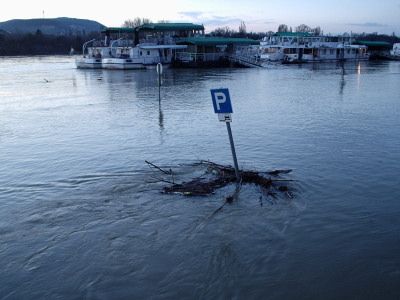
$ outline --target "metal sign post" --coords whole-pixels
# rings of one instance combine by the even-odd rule
[[[159,97],[159,101],[161,101],[161,79],[163,71],[163,67],[161,63],[158,63],[156,67],[157,72],[158,76],[158,81]]]
[[[231,113],[233,113],[232,106],[229,93],[229,90],[225,88],[226,89],[211,89],[211,93],[214,110],[218,115],[219,120],[226,123],[229,138],[234,165],[236,178],[238,184],[240,181],[240,175],[239,170],[233,138],[231,129],[230,122],[232,122]]]

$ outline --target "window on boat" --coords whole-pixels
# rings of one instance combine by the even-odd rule
[[[142,56],[142,51],[140,51],[140,56]]]
[[[147,54],[148,55],[150,55],[150,51],[148,49]]]
[[[332,49],[330,49],[330,54],[333,55],[334,54],[334,50]]]

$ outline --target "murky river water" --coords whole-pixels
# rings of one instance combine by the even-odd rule
[[[159,105],[155,70],[129,71],[76,70],[70,57],[44,57],[40,58],[1,58],[0,67],[0,299],[135,299],[157,298],[232,299],[399,299],[400,288],[400,62],[378,62],[297,66],[273,66],[263,69],[165,70],[161,105]],[[209,197],[186,198],[179,195],[164,195],[159,192],[166,183],[156,182],[162,175],[146,166],[145,159],[163,166],[171,166],[182,180],[197,175],[201,171],[186,165],[200,159],[208,159],[219,163],[232,164],[225,125],[213,113],[209,89],[229,87],[234,109],[232,128],[240,167],[261,170],[289,168],[294,170],[287,178],[294,179],[295,199],[265,197],[256,186],[243,186],[238,201],[209,217],[235,188],[229,185]]]

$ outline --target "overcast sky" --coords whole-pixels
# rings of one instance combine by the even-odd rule
[[[55,0],[13,0],[4,2],[0,11],[0,22],[12,19],[41,18],[43,10],[46,18],[59,17],[63,16],[95,20],[107,26],[120,26],[124,20],[138,16],[149,18],[153,21],[163,20],[178,21],[186,21],[204,24],[208,32],[216,27],[227,26],[237,29],[242,20],[246,23],[248,31],[263,31],[276,30],[279,24],[284,23],[294,27],[300,24],[304,23],[312,27],[321,26],[325,33],[354,32],[361,32],[400,33],[400,0],[307,0],[240,0],[149,0],[145,1],[135,0],[102,1],[74,0],[59,1]]]

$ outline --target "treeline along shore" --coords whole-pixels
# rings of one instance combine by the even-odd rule
[[[82,49],[82,45],[86,41],[100,36],[100,33],[95,33],[84,35],[72,36],[60,36],[43,34],[39,31],[34,34],[30,33],[24,34],[0,34],[0,56],[10,56],[33,55],[62,55],[69,54],[72,47],[76,53],[80,53]]]

